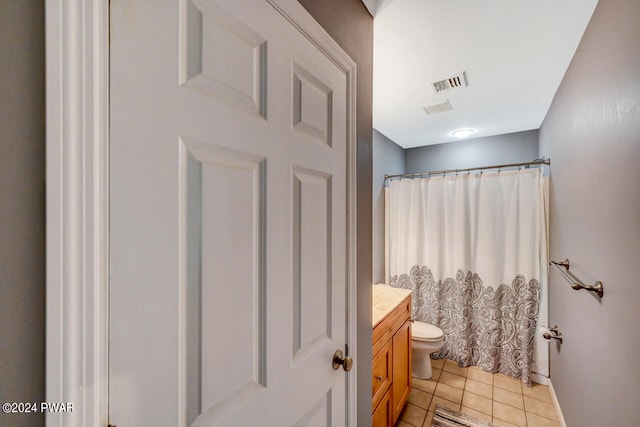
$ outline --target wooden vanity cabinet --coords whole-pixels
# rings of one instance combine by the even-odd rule
[[[410,296],[408,296],[373,328],[372,392],[373,418],[373,427],[392,427],[395,423],[407,400],[411,387],[411,322],[410,318],[411,308]]]

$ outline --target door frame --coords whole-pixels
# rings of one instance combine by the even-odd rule
[[[46,58],[46,379],[46,402],[73,402],[73,414],[47,413],[45,418],[47,427],[106,427],[108,422],[109,256],[109,0],[45,0]],[[357,361],[356,235],[356,65],[342,49],[296,0],[266,0],[347,75],[347,82],[347,306],[347,340],[350,356]],[[358,370],[356,365],[347,377],[347,425],[357,426],[357,394]]]

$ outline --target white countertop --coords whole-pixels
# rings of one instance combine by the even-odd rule
[[[375,327],[379,322],[399,305],[407,296],[411,294],[410,290],[392,287],[387,285],[372,285],[372,326]]]

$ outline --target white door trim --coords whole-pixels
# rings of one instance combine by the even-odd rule
[[[72,402],[75,410],[72,414],[48,413],[45,418],[47,427],[106,427],[108,420],[108,261],[109,162],[108,136],[109,0],[46,0],[45,20],[46,36],[46,146],[46,240],[46,400],[50,402]],[[347,299],[349,308],[347,331],[347,343],[350,355],[357,361],[356,236],[356,65],[326,32],[296,0],[266,0],[347,74],[348,86],[348,195]],[[357,426],[357,365],[346,378],[348,399],[347,425]]]
[[[50,402],[71,402],[74,406],[73,414],[46,413],[46,425],[50,427],[85,426],[105,427],[107,422],[108,368],[108,309],[108,96],[108,0],[47,0],[45,12],[46,42],[46,255],[46,400]]]

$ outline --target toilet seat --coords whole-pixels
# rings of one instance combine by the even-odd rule
[[[412,340],[427,342],[440,340],[443,336],[443,331],[439,328],[433,325],[417,321],[412,322]]]

